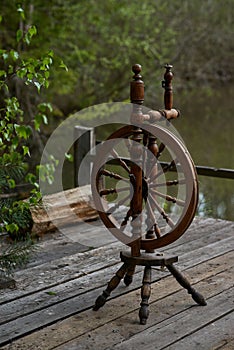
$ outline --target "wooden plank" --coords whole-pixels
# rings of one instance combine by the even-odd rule
[[[44,289],[42,291],[34,292],[33,296],[30,294],[22,298],[0,305],[1,318],[0,323],[16,318],[25,314],[29,314],[34,311],[40,310],[58,303],[62,300],[68,300],[73,297],[76,297],[91,288],[92,289],[105,285],[107,282],[117,270],[121,264],[115,265],[116,264],[87,275],[80,275],[68,282]],[[185,254],[186,258],[181,255],[182,264],[180,264],[180,268],[186,269],[197,264],[197,261],[203,261],[206,256],[200,249],[194,251],[194,254],[188,253]],[[137,285],[140,285],[142,277],[136,274],[134,278],[134,284],[130,287],[132,288]],[[157,272],[157,279],[167,276],[168,272],[163,272],[158,269]],[[227,244],[222,243],[222,248],[228,247],[229,250],[232,246],[229,243]],[[214,253],[211,246],[209,246],[208,253]],[[218,250],[220,254],[221,252],[218,244]],[[51,292],[53,293],[53,297],[51,296]]]
[[[102,349],[113,349],[115,344],[119,343],[146,329],[151,329],[154,325],[162,322],[171,323],[171,317],[178,315],[185,310],[192,310],[190,299],[187,303],[183,297],[184,291],[175,292],[172,285],[174,281],[167,279],[155,284],[151,295],[154,300],[150,305],[150,315],[147,326],[143,327],[138,322],[138,310],[132,311],[131,302],[137,309],[140,301],[140,291],[136,294],[132,292],[130,301],[128,295],[127,300],[122,298],[117,301],[111,301],[110,305],[106,306],[106,311],[102,309],[100,313],[100,317],[103,322],[103,326],[97,328],[97,322],[92,315],[87,310],[87,324],[85,321],[86,318],[84,314],[78,315],[73,326],[73,334],[76,338],[66,344],[64,338],[60,338],[64,344],[57,349],[81,349],[85,346],[89,349],[93,349],[96,343]],[[230,274],[222,273],[219,280],[215,279],[216,283],[216,289],[205,281],[196,285],[196,287],[206,293],[207,297],[211,297],[222,291],[223,285],[223,278],[229,277],[227,287],[234,284],[230,278]],[[112,315],[112,320],[107,323],[106,314]],[[201,314],[206,312],[206,308],[202,309],[198,307]],[[59,339],[54,330],[53,335],[53,339]],[[60,331],[64,333],[63,325],[59,325]],[[50,341],[48,343],[48,349],[52,349]],[[121,309],[122,316],[119,318],[119,309]],[[212,308],[213,303],[209,300],[209,304]],[[135,348],[139,348],[135,342]],[[149,348],[144,344],[143,348]],[[78,337],[77,332],[82,334]],[[72,334],[70,330],[70,340]],[[93,330],[87,328],[93,327]],[[175,323],[172,327],[176,327]],[[170,333],[167,337],[170,338]],[[65,331],[69,329],[66,327]],[[209,276],[211,282],[212,280]]]
[[[228,343],[224,344],[223,346],[217,347],[211,350],[233,350],[234,348],[234,340],[228,340]]]
[[[82,334],[88,332],[93,328],[98,328],[109,321],[113,321],[119,317],[123,317],[123,322],[119,320],[117,325],[128,328],[131,335],[134,330],[135,322],[132,321],[137,318],[137,313],[134,309],[138,308],[139,302],[136,297],[136,292],[134,291],[125,296],[109,301],[106,306],[95,313],[89,310],[62,322],[58,324],[61,328],[56,327],[56,325],[48,327],[44,330],[38,332],[33,335],[29,335],[26,340],[19,340],[14,344],[23,344],[28,338],[28,348],[34,349],[33,343],[36,350],[36,344],[44,339],[43,345],[43,349],[50,349],[49,344],[54,346],[60,343]],[[221,264],[222,260],[220,256],[219,258],[213,259],[210,268],[205,262],[201,267],[199,276],[194,275],[194,283],[205,278],[210,280],[203,282],[204,290],[207,296],[211,296],[220,292],[223,287],[224,278],[227,282],[226,286],[234,284],[231,278],[233,271],[226,271],[216,276],[212,276],[223,268]],[[181,288],[172,277],[168,277],[159,281],[152,285],[152,291],[151,302],[157,301],[157,303],[161,303],[163,298],[169,295],[171,299],[171,303],[173,307],[177,306],[180,310],[184,308],[184,304],[180,302],[185,298],[180,296],[175,300],[175,292],[181,290]],[[76,306],[79,301],[89,307],[89,299],[90,293],[81,296],[81,300],[73,299],[71,304]],[[26,328],[27,326],[24,319],[19,318],[18,331]],[[132,311],[132,316],[130,320],[130,328],[126,324],[124,315]],[[17,325],[10,323],[8,325],[8,337]],[[118,294],[122,294],[127,289],[121,286]],[[92,304],[100,290],[96,290],[96,295],[92,294]],[[187,308],[194,304],[188,297],[188,303]],[[156,311],[157,306],[150,314],[158,316]],[[227,253],[226,262],[230,262],[230,254]],[[191,268],[190,274],[196,273],[196,268]],[[150,316],[149,325],[156,320]],[[161,311],[160,316],[165,315],[165,311]],[[201,288],[202,282],[200,282],[197,288]],[[47,308],[45,314],[51,313]],[[36,320],[31,318],[31,322],[35,322]],[[137,326],[136,330],[142,329],[142,325],[139,329]],[[180,292],[184,295],[184,289]],[[137,294],[139,299],[139,288]],[[175,303],[178,298],[179,302]],[[216,284],[214,288],[214,280]],[[50,341],[51,337],[54,341]]]
[[[147,345],[147,350],[155,350],[155,346],[157,345],[157,349],[159,350],[172,345],[177,340],[181,339],[190,334],[195,332],[200,329],[233,311],[233,304],[231,300],[234,294],[234,287],[233,287],[211,298],[205,312],[201,312],[200,307],[187,309],[171,317],[170,320],[165,320],[139,333],[131,338],[116,345],[111,349],[126,350],[126,349],[131,350],[143,347]],[[68,345],[70,350],[72,349],[69,344],[65,344]],[[63,349],[63,346],[57,349]]]
[[[55,285],[70,281],[80,276],[82,276],[101,269],[104,267],[111,266],[119,262],[119,251],[124,246],[117,242],[105,247],[101,247],[94,250],[82,253],[78,253],[68,257],[53,260],[52,262],[43,264],[24,270],[16,272],[14,276],[17,284],[17,290],[9,290],[7,292],[0,291],[0,304],[35,292],[49,288],[53,288]]]
[[[165,348],[165,350],[197,350],[197,349],[201,350],[214,349],[212,350],[219,349],[223,349],[223,346],[227,346],[232,340],[234,343],[234,312],[230,312],[230,313],[221,318],[214,321],[206,326],[178,341]]]
[[[87,279],[87,276],[84,276],[83,280],[77,280],[77,284],[75,283],[72,285],[61,285],[59,289],[52,289],[52,292],[56,293],[56,296],[52,296],[46,293],[51,292],[51,289],[44,290],[43,293],[35,294],[33,298],[30,296],[28,297],[28,301],[23,298],[13,302],[13,306],[15,303],[15,307],[11,313],[9,308],[8,310],[6,305],[5,313],[9,314],[11,318],[18,317],[17,312],[17,306],[18,308],[18,313],[25,314],[29,314],[37,309],[41,310],[49,305],[53,309],[56,309],[56,304],[60,303],[62,298],[66,299],[65,300],[65,307],[67,310],[66,317],[74,313],[73,307],[69,309],[69,300],[74,296],[76,297],[84,292],[84,289],[79,290],[77,291],[76,285],[82,286],[81,288],[89,289],[101,284],[106,284],[106,282],[112,275],[115,269],[116,272],[115,265],[112,270],[108,271],[101,271],[101,277],[98,272],[97,274]],[[81,309],[79,304],[76,311],[81,311],[83,306],[91,307],[95,299],[97,294],[101,292],[103,287],[94,293],[88,293],[85,297],[80,299],[82,302]],[[60,312],[61,310],[59,307],[56,314],[53,310],[52,312],[53,315],[52,320],[47,318],[48,323],[53,322],[61,318]],[[135,276],[135,283],[140,284],[141,276]],[[185,268],[190,266],[189,259],[186,262]],[[162,273],[158,271],[157,278],[162,277]],[[208,247],[208,252],[212,254],[214,252]],[[121,292],[117,291],[112,295],[114,296]],[[2,317],[4,317],[4,310],[1,311]],[[222,244],[222,249],[226,246]],[[35,307],[35,304],[38,304],[38,307]],[[121,293],[127,292],[122,290]],[[219,252],[220,254],[220,248],[218,248]],[[190,253],[190,259],[192,258]],[[68,292],[70,287],[70,293]],[[30,299],[32,302],[30,305]],[[63,304],[60,305],[62,308]],[[38,319],[40,322],[40,317]],[[106,277],[106,280],[103,278]]]
[[[101,247],[87,252],[74,254],[69,257],[54,260],[49,263],[41,264],[40,266],[31,268],[17,272],[14,277],[17,283],[17,290],[12,290],[7,293],[0,292],[0,303],[24,296],[33,292],[43,290],[47,288],[52,288],[58,284],[68,282],[84,274],[88,274],[108,266],[112,266],[119,262],[119,251],[125,246],[118,241],[107,246]],[[189,252],[194,249],[194,244],[201,248],[209,242],[219,243],[216,247],[217,252],[219,250],[220,240],[224,237],[231,237],[233,224],[229,222],[222,222],[214,220],[207,220],[210,222],[209,229],[203,228],[204,220],[197,220],[196,229],[192,228],[187,232],[187,239],[186,244],[175,245],[174,249],[170,248],[164,250],[167,252],[180,256],[180,265],[183,265],[183,252],[188,251],[185,261],[187,257],[190,261]],[[222,248],[228,248],[224,241],[224,246],[221,247],[220,254],[227,251]],[[184,242],[182,237],[180,242]],[[204,232],[201,233],[202,227]],[[200,255],[202,255],[202,251],[200,251]],[[196,239],[195,237],[201,237]]]

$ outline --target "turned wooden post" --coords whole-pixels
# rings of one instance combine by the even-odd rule
[[[149,299],[151,292],[151,266],[145,266],[142,284],[141,291],[141,296],[142,300],[140,305],[141,305],[139,312],[140,324],[146,325],[147,319],[149,315],[149,308],[148,310],[149,304]]]
[[[164,95],[164,101],[165,109],[168,110],[172,109],[173,103],[173,95],[172,84],[173,74],[171,70],[173,66],[168,64],[165,65],[166,71],[164,75],[164,81],[162,82],[162,86],[165,90]]]
[[[148,151],[149,149],[147,160],[147,165],[146,170],[148,175],[150,172],[150,177],[155,177],[157,174],[157,166],[156,159],[158,152],[158,147],[156,139],[156,137],[152,135],[148,135]],[[153,239],[156,237],[155,232],[159,235],[159,229],[156,222],[155,221],[155,216],[153,211],[154,209],[152,201],[151,202],[149,198],[147,198],[147,202],[146,209],[147,213],[146,224],[148,229],[146,234],[146,238],[149,239]],[[154,253],[154,249],[150,248],[145,251],[149,253]],[[148,193],[148,188],[147,191]]]
[[[109,282],[106,289],[103,292],[96,300],[94,307],[93,305],[93,310],[96,311],[105,304],[107,299],[110,295],[113,290],[118,286],[121,280],[124,276],[128,268],[128,267],[127,263],[124,263],[112,278]]]
[[[203,306],[207,305],[206,301],[203,296],[203,295],[196,291],[195,288],[193,288],[188,280],[173,264],[168,264],[170,265],[166,265],[166,266],[171,273],[182,287],[186,289],[187,289],[188,293],[192,296],[193,300],[198,304]]]
[[[128,286],[132,283],[133,279],[133,276],[135,272],[136,265],[129,265],[125,276],[124,278],[124,282],[126,286]]]
[[[142,233],[142,219],[141,215],[142,209],[142,148],[141,144],[142,138],[142,132],[141,128],[137,126],[133,126],[133,136],[132,140],[133,142],[130,149],[131,167],[131,175],[130,180],[134,190],[132,199],[130,204],[132,213],[132,219],[131,224],[132,228],[133,240],[131,247],[132,256],[140,256],[140,241]],[[141,70],[141,66],[138,64],[136,64],[131,68],[134,73],[133,80],[130,85],[130,95],[131,103],[133,104],[131,118],[131,122],[135,125],[141,123],[142,113],[142,106],[144,99],[144,83],[140,74]]]

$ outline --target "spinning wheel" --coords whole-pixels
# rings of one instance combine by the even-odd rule
[[[116,237],[129,246],[133,246],[136,240],[140,238],[140,248],[149,250],[161,247],[173,242],[184,233],[194,217],[197,201],[197,181],[196,172],[190,156],[184,145],[169,131],[156,125],[135,130],[132,126],[128,125],[113,133],[99,150],[96,159],[101,159],[103,164],[98,161],[94,163],[92,184],[95,203],[101,218],[105,225]],[[132,153],[142,142],[142,159],[138,160],[130,158],[127,162],[118,154],[118,149],[126,145],[128,153]],[[136,167],[141,176],[141,183],[138,190],[134,171]],[[143,208],[139,214],[134,205],[138,199]],[[115,172],[110,170],[113,166],[113,162],[120,166],[115,166]],[[133,231],[136,224],[140,226],[136,232]],[[138,144],[134,140],[137,132]],[[162,161],[163,155],[168,162]],[[160,142],[158,147],[156,141]],[[173,174],[169,171],[173,169]]]
[[[194,217],[198,200],[198,191],[196,170],[191,157],[188,151],[180,139],[164,126],[154,123],[163,119],[168,120],[175,118],[179,115],[178,111],[172,108],[172,77],[171,66],[166,65],[165,81],[163,81],[165,110],[151,111],[143,115],[141,106],[144,99],[144,85],[140,74],[141,68],[138,64],[132,68],[135,75],[131,84],[131,100],[133,107],[131,118],[131,125],[125,125],[110,135],[107,139],[98,149],[92,172],[92,190],[94,202],[101,219],[110,232],[125,244],[131,247],[131,253],[121,253],[121,259],[124,264],[109,283],[107,288],[96,301],[94,308],[96,310],[104,304],[111,291],[117,286],[123,277],[126,285],[131,284],[136,264],[145,266],[142,290],[142,301],[140,311],[140,322],[145,325],[148,314],[148,301],[150,293],[151,266],[166,266],[182,286],[186,288],[196,302],[202,305],[206,304],[204,298],[191,287],[189,283],[173,264],[178,258],[155,253],[154,249],[168,245],[184,234]]]

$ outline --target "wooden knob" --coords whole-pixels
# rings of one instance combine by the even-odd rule
[[[133,78],[138,77],[136,78],[140,78],[142,77],[138,74],[140,73],[142,68],[140,64],[136,64],[132,66],[132,70],[135,75],[134,74]]]

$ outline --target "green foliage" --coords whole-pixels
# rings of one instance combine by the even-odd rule
[[[15,243],[10,245],[7,245],[1,253],[0,258],[0,278],[3,276],[11,276],[16,268],[24,266],[28,261],[30,254],[34,248],[32,240],[28,239],[27,241]]]
[[[22,0],[21,5],[15,0],[2,0],[1,5],[2,25],[3,29],[0,38],[5,49],[11,48],[11,51],[1,53],[10,60],[14,69],[18,60],[19,50],[25,63],[17,74],[30,81],[31,73],[39,74],[35,87],[41,91],[44,79],[50,78],[50,99],[65,115],[96,103],[125,100],[129,93],[127,83],[131,74],[130,67],[135,62],[142,64],[144,75],[152,78],[147,87],[147,104],[151,105],[155,98],[155,89],[159,89],[162,71],[160,67],[168,61],[176,66],[177,86],[205,85],[209,86],[218,82],[227,82],[233,79],[232,53],[233,49],[233,23],[234,9],[232,0],[172,0],[149,0],[145,1],[109,0],[89,0],[71,1],[51,0],[48,6],[43,0]],[[52,59],[55,68],[45,73],[38,68],[44,60],[45,69]],[[31,68],[30,57],[39,61]],[[5,71],[0,64],[0,76],[4,77]],[[18,8],[18,17],[13,14],[16,7]],[[58,55],[63,60],[55,62]],[[41,52],[48,52],[43,59]],[[52,48],[55,56],[49,56]],[[68,71],[63,61],[69,67]],[[60,71],[59,67],[66,68]]]
[[[30,46],[33,37],[37,35],[37,28],[33,25],[26,25],[26,18],[24,10],[22,6],[18,6],[17,9],[20,28],[16,31],[16,35],[10,46],[0,49],[0,87],[1,97],[0,102],[1,106],[0,113],[1,117],[0,124],[0,221],[0,232],[6,231],[13,240],[19,240],[26,239],[31,232],[32,224],[32,218],[28,205],[37,204],[41,197],[37,180],[37,174],[36,169],[32,173],[29,168],[29,164],[31,155],[30,149],[32,145],[32,140],[36,138],[40,130],[41,124],[48,124],[48,113],[52,113],[52,107],[50,103],[45,102],[41,102],[38,93],[43,88],[48,88],[51,65],[53,64],[53,51],[49,50],[46,54],[42,54],[38,58],[25,55],[26,47]],[[30,184],[32,189],[31,195],[28,201],[20,200],[17,190],[21,183]],[[52,182],[53,178],[52,174],[54,167],[47,164],[43,166],[44,170],[44,177],[48,182]],[[30,100],[32,95],[37,96],[38,103],[35,104],[35,100],[25,105],[20,94],[24,90],[24,98]],[[6,254],[4,259],[9,256],[9,264],[12,264],[11,258],[18,250]],[[19,253],[19,260],[21,256]]]

